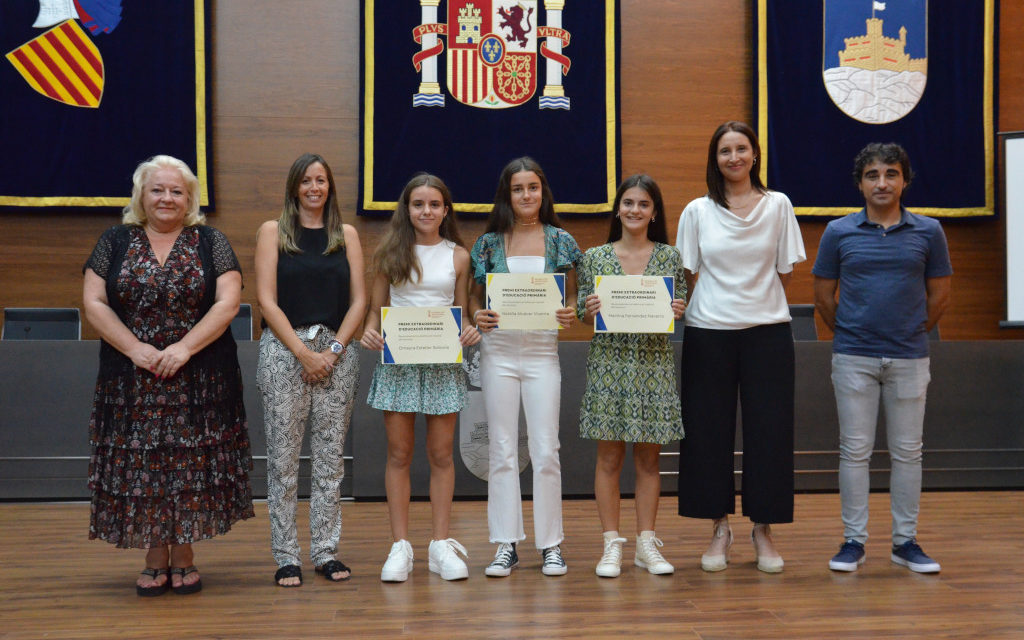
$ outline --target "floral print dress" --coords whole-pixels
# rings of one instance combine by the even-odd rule
[[[99,538],[125,548],[141,548],[193,542],[227,532],[235,521],[254,516],[248,474],[252,464],[236,348],[229,329],[186,363],[174,376],[160,380],[106,343],[101,341],[100,365],[89,428],[90,445],[89,486],[92,491],[90,538]],[[108,304],[138,339],[161,350],[183,338],[212,305],[216,278],[229,270],[241,270],[226,238],[216,230],[194,226],[183,228],[164,265],[159,264],[142,227],[119,226],[105,232],[85,265],[107,282]]]

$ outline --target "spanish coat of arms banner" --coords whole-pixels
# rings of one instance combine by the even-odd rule
[[[207,34],[208,14],[205,0],[183,0],[171,2],[123,2],[119,0],[24,0],[0,3],[0,138],[5,146],[0,158],[0,208],[71,207],[122,207],[129,202],[132,173],[140,161],[157,154],[171,154],[187,163],[200,180],[201,206],[212,207],[212,192],[208,173]]]
[[[514,157],[529,155],[542,165],[552,187],[558,213],[596,214],[611,211],[619,169],[618,66],[618,0],[409,0],[402,2],[363,0],[360,213],[388,214],[404,186],[415,173],[425,171],[438,175],[450,186],[458,212],[489,212],[501,168]]]
[[[786,0],[753,0],[755,20],[755,102],[757,128],[762,148],[762,178],[770,188],[787,193],[799,215],[841,216],[863,207],[863,199],[851,182],[854,155],[869,142],[897,142],[907,150],[916,176],[903,201],[914,212],[938,217],[994,216],[995,106],[994,69],[996,0],[828,0],[797,2]]]

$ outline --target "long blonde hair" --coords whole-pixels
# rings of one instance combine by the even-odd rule
[[[199,181],[189,167],[183,161],[168,155],[156,155],[139,164],[135,170],[132,177],[133,185],[130,203],[123,208],[122,215],[122,223],[131,225],[144,226],[147,221],[147,216],[142,203],[143,191],[150,176],[154,172],[161,169],[173,169],[178,170],[188,190],[188,205],[183,225],[191,226],[205,223],[205,216],[199,211]]]
[[[306,172],[311,165],[318,163],[322,165],[328,178],[329,190],[324,207],[325,216],[324,223],[327,234],[327,245],[324,256],[345,247],[344,228],[333,175],[327,162],[318,154],[306,153],[298,158],[290,168],[286,183],[286,189],[283,209],[278,221],[278,248],[290,254],[302,253],[297,244],[298,237],[301,233],[301,227],[298,223],[299,215],[299,200],[298,191]]]
[[[463,242],[458,232],[452,200],[449,189],[441,179],[431,174],[421,173],[413,177],[403,190],[389,224],[387,232],[374,253],[373,262],[376,271],[385,274],[390,284],[399,285],[411,280],[415,272],[417,282],[422,279],[422,268],[415,254],[415,230],[410,219],[409,208],[409,201],[413,190],[421,186],[426,186],[439,190],[447,212],[439,228],[441,237],[463,247]]]

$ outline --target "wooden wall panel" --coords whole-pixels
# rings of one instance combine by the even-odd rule
[[[244,302],[256,302],[252,266],[255,232],[261,222],[278,215],[287,169],[296,156],[307,150],[322,153],[331,163],[342,196],[344,214],[358,227],[366,254],[371,253],[383,233],[385,221],[354,217],[358,164],[359,62],[360,40],[357,1],[307,0],[298,12],[293,4],[261,0],[221,0],[215,3],[211,43],[213,55],[213,175],[218,205],[209,222],[228,234],[246,273]],[[674,235],[678,214],[688,201],[703,194],[707,139],[720,121],[752,118],[751,3],[747,0],[706,0],[681,3],[674,0],[621,0],[622,46],[621,79],[623,173],[646,172],[657,178],[665,194],[670,235]],[[81,213],[0,214],[0,306],[80,306],[81,266],[101,231],[118,220],[114,215],[85,211]],[[996,329],[1004,313],[1004,246],[1001,219],[945,223],[955,267],[953,305],[940,326],[946,339],[1024,338],[1024,332]],[[1019,33],[1024,32],[1024,4],[1003,1],[1000,21],[998,130],[1024,129],[1024,50]],[[584,248],[602,243],[607,234],[607,219],[568,220],[566,226]],[[789,295],[793,303],[811,302],[810,260],[797,268]],[[812,261],[825,223],[801,222],[804,238]],[[481,220],[467,220],[460,226],[469,243],[484,229]],[[578,328],[565,337],[586,340],[588,332]],[[84,337],[96,338],[94,330],[85,326]]]

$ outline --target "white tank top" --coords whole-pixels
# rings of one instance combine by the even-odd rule
[[[519,274],[526,273],[544,273],[545,261],[544,256],[506,256],[506,264],[510,273],[515,273]]]
[[[448,240],[444,240],[434,245],[415,245],[414,249],[421,268],[420,282],[407,281],[399,286],[390,286],[390,306],[401,307],[418,307],[449,306],[453,305],[456,280],[456,274],[454,264],[454,253],[455,243]],[[417,277],[414,272],[411,277]]]

